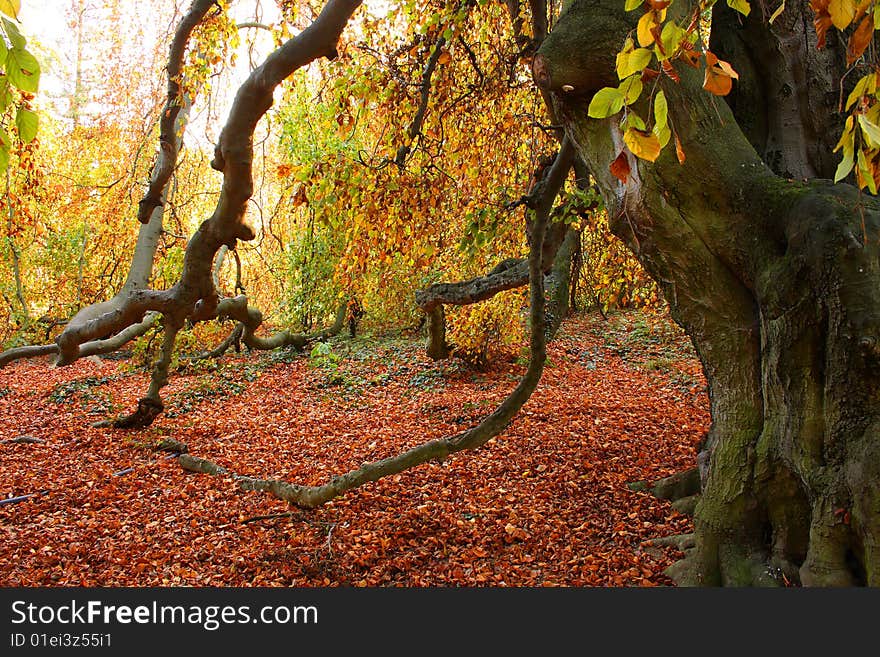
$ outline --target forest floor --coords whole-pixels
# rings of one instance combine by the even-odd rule
[[[580,314],[567,320],[549,349],[548,365],[538,390],[508,429],[482,447],[366,485],[312,511],[296,510],[266,493],[241,491],[231,478],[188,473],[155,444],[165,437],[183,441],[193,455],[207,458],[239,474],[310,484],[475,424],[508,394],[524,370],[523,358],[476,371],[455,360],[437,364],[426,358],[420,340],[388,337],[333,341],[331,353],[318,357],[288,352],[228,356],[216,364],[189,365],[166,388],[167,411],[149,429],[129,432],[91,427],[92,422],[133,408],[149,377],[122,361],[89,358],[66,368],[49,368],[45,361],[19,362],[0,371],[0,442],[0,488],[0,499],[36,494],[20,502],[0,504],[0,586],[651,586],[672,584],[661,572],[681,555],[675,548],[651,546],[652,538],[691,531],[691,519],[648,493],[629,490],[627,482],[658,479],[694,465],[696,445],[710,424],[704,378],[687,339],[669,321],[627,312],[608,318]],[[8,442],[25,435],[43,442]]]

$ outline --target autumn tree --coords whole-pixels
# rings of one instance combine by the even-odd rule
[[[699,468],[678,482],[684,493],[700,493],[695,516],[695,546],[670,573],[681,583],[711,585],[876,585],[880,580],[880,521],[877,365],[880,357],[876,182],[880,149],[875,79],[856,84],[842,117],[841,81],[849,67],[871,64],[875,4],[791,1],[770,17],[741,0],[716,5],[647,0],[574,0],[558,15],[541,0],[507,3],[514,32],[540,91],[559,150],[522,204],[528,209],[530,256],[516,263],[518,280],[528,279],[531,359],[526,373],[511,395],[479,425],[341,475],[318,487],[235,476],[243,487],[266,491],[299,506],[313,507],[364,483],[449,454],[481,446],[505,427],[536,387],[546,358],[545,276],[556,250],[552,218],[555,201],[573,168],[587,170],[602,192],[612,229],[660,285],[676,320],[689,332],[701,360],[709,386],[713,422],[697,459]],[[257,123],[273,103],[273,90],[298,69],[319,58],[335,59],[340,38],[359,1],[331,0],[300,33],[283,42],[240,86],[210,165],[224,176],[217,206],[188,242],[180,280],[167,290],[151,289],[139,278],[109,301],[80,310],[52,345],[5,355],[3,359],[53,352],[62,366],[121,339],[149,317],[161,316],[165,339],[148,392],[122,426],[145,426],[159,413],[176,337],[185,323],[226,316],[240,321],[245,342],[258,349],[302,341],[287,331],[267,339],[255,334],[263,318],[245,296],[222,297],[213,274],[217,254],[255,236],[244,215],[253,190],[253,136]],[[138,217],[145,226],[161,210],[163,189],[176,156],[174,120],[185,103],[179,75],[183,44],[216,3],[196,0],[179,26],[169,65],[168,98],[161,139],[162,153]],[[421,130],[418,112],[408,138],[389,156],[396,167],[405,163]],[[197,457],[183,455],[180,464],[191,470],[215,474],[226,470]],[[444,53],[437,36],[425,67]],[[831,154],[839,137],[843,165]],[[856,185],[830,182],[851,175]],[[479,13],[480,2],[459,6]],[[513,267],[487,273],[497,278]]]
[[[556,98],[566,129],[598,180],[613,218],[613,229],[661,285],[675,317],[691,335],[708,379],[713,423],[699,456],[703,489],[695,514],[696,547],[673,572],[680,581],[699,584],[758,585],[788,581],[811,585],[878,584],[880,565],[876,548],[880,523],[878,414],[878,207],[874,197],[846,184],[832,185],[836,163],[830,152],[842,127],[840,79],[861,53],[847,58],[845,39],[831,39],[819,50],[806,2],[789,2],[772,24],[755,9],[747,17],[720,3],[714,8],[709,46],[703,60],[682,36],[664,41],[664,35],[699,23],[699,15],[684,7],[668,8],[677,28],[661,27],[669,3],[651,4],[630,13],[617,0],[578,0],[565,12],[534,60],[535,81]],[[621,86],[617,54],[629,35],[644,48],[656,45],[659,61],[642,76],[665,97],[674,145],[648,159],[635,157],[657,135],[633,123],[620,125],[620,104],[600,120],[588,117],[589,107],[601,90]],[[821,42],[832,20],[820,3],[813,3]],[[729,90],[736,72],[743,81],[726,103],[716,95]],[[650,117],[647,97],[640,98],[629,111]],[[867,93],[861,101],[866,112],[873,103]]]

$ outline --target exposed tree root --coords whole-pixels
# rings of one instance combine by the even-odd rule
[[[151,425],[155,418],[159,416],[164,409],[164,404],[159,400],[148,398],[143,398],[138,401],[137,410],[130,414],[112,421],[113,428],[128,429],[134,429],[145,428]]]

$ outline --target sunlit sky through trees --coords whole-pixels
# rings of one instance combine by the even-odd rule
[[[19,17],[25,33],[41,61],[42,68],[41,88],[37,98],[37,104],[60,119],[69,118],[71,93],[76,67],[76,36],[73,25],[77,0],[23,0]],[[257,66],[273,47],[272,37],[268,31],[243,28],[233,70],[225,71],[214,84],[210,100],[201,99],[197,102],[188,133],[190,145],[194,139],[201,147],[212,148],[232,101],[233,92],[253,67]],[[176,2],[177,12],[172,15],[173,6],[166,0],[158,0],[154,3],[117,3],[124,14],[123,21],[138,31],[129,34],[101,36],[119,39],[120,51],[126,56],[147,58],[158,39],[172,35],[177,20],[189,5],[189,0]],[[268,25],[277,24],[281,16],[274,1],[258,1],[233,2],[231,8],[234,18],[241,23],[253,22]],[[92,22],[100,26],[102,12],[106,15],[106,4],[100,0],[80,0],[85,9],[85,29],[89,30]],[[375,16],[385,15],[390,9],[388,0],[365,0],[364,9]],[[144,66],[144,88],[160,83],[164,91],[164,80],[156,80],[152,72]],[[97,67],[92,52],[83,54],[86,72]],[[99,114],[102,108],[89,97],[91,114]]]

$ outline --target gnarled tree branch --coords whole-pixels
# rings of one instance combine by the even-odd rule
[[[536,209],[531,250],[529,260],[530,306],[530,361],[526,372],[517,386],[495,411],[476,426],[456,435],[430,441],[395,456],[365,464],[320,486],[303,486],[279,480],[260,479],[232,474],[242,488],[269,492],[279,498],[297,506],[315,508],[347,491],[432,460],[441,460],[453,453],[477,448],[502,431],[531,396],[540,379],[546,358],[543,273],[543,241],[555,197],[563,185],[572,161],[573,147],[566,139],[548,176],[547,193]],[[195,472],[213,474],[231,474],[228,470],[205,459],[184,455],[178,460],[183,468]]]

